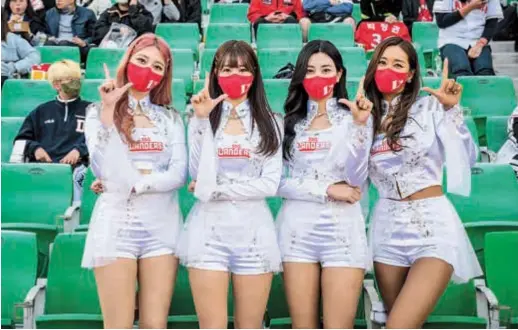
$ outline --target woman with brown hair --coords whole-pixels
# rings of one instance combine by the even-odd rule
[[[186,177],[187,159],[183,124],[180,115],[166,107],[171,103],[172,61],[171,52],[165,41],[153,34],[144,34],[131,44],[121,62],[115,79],[111,79],[106,69],[106,82],[100,87],[101,103],[92,104],[87,113],[85,132],[93,172],[102,183],[102,193],[96,203],[91,220],[82,263],[83,267],[94,268],[105,328],[132,328],[134,320],[136,283],[138,278],[139,324],[141,328],[165,328],[175,280],[178,261],[175,257],[177,238],[182,220],[178,202],[177,190],[184,185]]]
[[[261,328],[270,289],[273,272],[281,271],[281,261],[273,219],[265,198],[275,195],[280,181],[282,164],[281,131],[282,123],[274,115],[267,102],[257,58],[251,46],[242,41],[231,40],[220,46],[215,55],[211,70],[207,75],[205,88],[191,99],[195,113],[189,123],[189,170],[192,180],[190,188],[198,200],[190,212],[181,237],[178,251],[181,261],[189,269],[189,279],[201,328],[227,328],[227,302],[229,282],[231,278],[234,297],[234,322],[236,328]]]
[[[371,222],[370,234],[376,278],[388,314],[387,328],[420,328],[444,291],[451,278],[460,283],[483,274],[460,219],[452,205],[444,195],[442,184],[443,163],[448,171],[447,186],[450,193],[470,195],[470,167],[475,163],[477,151],[469,131],[464,123],[462,110],[458,105],[463,87],[448,77],[448,62],[444,63],[443,80],[439,89],[422,88],[432,96],[418,97],[421,81],[416,52],[411,43],[395,37],[383,41],[376,49],[367,71],[364,84],[366,95],[374,104],[373,112],[375,135],[369,162],[369,176],[379,193],[380,198],[376,205]]]

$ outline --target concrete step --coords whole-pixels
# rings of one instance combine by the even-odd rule
[[[490,44],[493,53],[508,52],[514,52],[514,41],[492,41]]]
[[[507,52],[497,52],[499,53],[493,52],[492,56],[493,58],[493,62],[496,66],[496,64],[501,64],[505,65],[509,64],[513,64],[518,66],[518,53],[512,52],[513,53]]]
[[[518,78],[518,65],[516,64],[508,64],[494,63],[494,69],[496,74],[499,75],[504,75],[509,76],[513,78]]]
[[[515,93],[518,99],[518,78],[514,78],[513,81],[515,89]]]

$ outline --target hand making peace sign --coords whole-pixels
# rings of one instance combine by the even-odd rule
[[[347,106],[351,110],[353,117],[354,122],[361,125],[366,125],[367,122],[373,108],[373,103],[365,97],[363,85],[364,85],[364,76],[360,81],[357,94],[354,103],[346,99],[340,99],[337,101]]]
[[[99,88],[103,109],[104,110],[108,109],[113,110],[117,101],[127,92],[132,85],[132,83],[128,83],[121,87],[117,86],[116,81],[111,78],[109,70],[106,64],[103,64],[105,76],[105,81]]]
[[[209,92],[209,84],[210,86],[209,74],[207,73],[206,75],[204,87],[198,94],[194,95],[191,99],[191,103],[193,107],[194,111],[196,117],[201,118],[207,118],[211,112],[216,106],[218,104],[229,96],[227,94],[223,94],[216,98],[217,99],[212,99]]]
[[[448,79],[448,59],[446,58],[443,64],[442,79],[440,87],[437,89],[432,89],[428,87],[423,87],[422,90],[429,93],[437,98],[444,107],[447,110],[453,107],[459,103],[461,96],[463,87],[453,79]]]

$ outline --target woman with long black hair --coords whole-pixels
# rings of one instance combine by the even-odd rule
[[[10,32],[18,33],[28,41],[34,45],[36,45],[40,41],[35,39],[36,33],[47,33],[47,30],[45,22],[45,12],[42,7],[37,11],[34,9],[30,0],[6,0],[4,7],[8,16],[8,21],[12,26],[19,27],[18,29],[14,29]]]
[[[360,92],[355,101],[347,101],[346,74],[340,53],[333,44],[327,41],[317,40],[308,43],[299,54],[285,107],[285,121],[284,156],[285,170],[278,192],[285,200],[278,217],[278,233],[284,268],[284,280],[289,308],[294,328],[318,328],[320,292],[322,292],[324,328],[352,328],[365,271],[371,264],[368,248],[365,225],[359,201],[361,196],[360,188],[367,177],[368,160],[373,134],[371,113],[372,105]]]
[[[455,281],[462,282],[483,274],[461,222],[453,206],[444,195],[442,185],[443,164],[446,164],[448,192],[469,196],[470,188],[470,168],[476,160],[477,151],[469,131],[464,122],[462,111],[458,105],[463,87],[448,77],[448,60],[444,64],[442,84],[439,89],[422,88],[432,96],[419,97],[421,79],[416,52],[411,43],[395,37],[384,41],[377,47],[367,70],[364,83],[366,95],[374,104],[373,110],[375,134],[369,162],[369,177],[377,188],[380,198],[376,205],[371,222],[370,233],[376,279],[388,314],[387,328],[420,328],[435,306],[451,278]]]
[[[194,114],[189,123],[189,170],[192,180],[190,188],[198,199],[187,219],[178,250],[182,263],[188,267],[190,283],[201,328],[227,328],[227,299],[230,277],[233,286],[234,302],[234,320],[236,328],[261,328],[273,274],[282,268],[273,218],[264,198],[275,195],[280,181],[282,164],[281,133],[282,126],[275,117],[267,102],[257,58],[252,48],[245,42],[232,40],[221,45],[217,51],[203,90],[192,98]]]

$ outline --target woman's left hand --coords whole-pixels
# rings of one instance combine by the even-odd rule
[[[373,108],[373,104],[370,100],[365,97],[363,87],[364,78],[362,78],[359,84],[359,86],[355,101],[352,102],[346,99],[339,99],[338,102],[343,104],[347,106],[350,110],[353,116],[353,119],[356,124],[362,125],[366,125],[368,121],[370,115]]]
[[[455,106],[460,102],[462,91],[462,86],[453,79],[448,79],[448,59],[446,58],[443,65],[442,80],[440,87],[437,89],[432,89],[428,87],[423,87],[421,90],[427,92],[436,97],[443,106],[447,110]]]
[[[188,186],[188,191],[192,193],[194,193],[195,188],[196,184],[196,181],[194,180],[190,182]]]
[[[90,188],[94,193],[99,194],[104,192],[104,188],[101,180],[97,179],[91,184]]]

